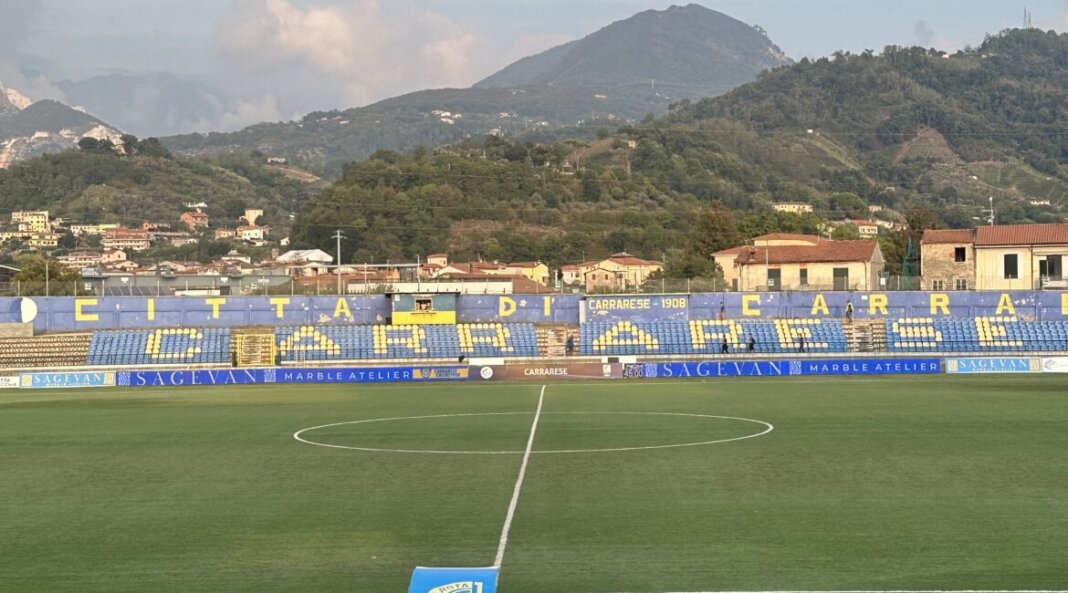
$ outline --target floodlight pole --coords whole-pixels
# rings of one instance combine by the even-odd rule
[[[338,297],[342,295],[341,259],[341,241],[344,237],[340,228],[338,229],[333,238],[337,239],[337,264],[336,268],[337,284],[337,291]]]

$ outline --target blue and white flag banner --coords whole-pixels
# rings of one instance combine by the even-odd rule
[[[413,573],[408,593],[496,593],[499,567],[477,568],[440,568],[418,567]]]

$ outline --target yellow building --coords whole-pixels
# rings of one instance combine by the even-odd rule
[[[58,247],[59,237],[58,235],[51,233],[38,233],[30,237],[29,244],[31,248],[54,248]]]
[[[816,236],[775,234],[757,238],[752,245],[741,246],[719,252],[712,256],[723,271],[725,282],[735,291],[828,290],[877,290],[879,277],[884,267],[884,260],[877,241],[839,241],[823,240]]]
[[[73,235],[77,236],[90,235],[104,235],[108,230],[113,229],[120,228],[119,224],[111,223],[113,224],[75,224],[70,226],[70,229]]]
[[[1064,259],[1068,257],[1068,224],[1054,224],[984,226],[975,230],[975,288],[981,290],[1024,290],[1065,287]]]
[[[641,285],[653,272],[662,270],[664,265],[660,262],[646,260],[632,256],[628,253],[617,253],[606,259],[596,262],[586,262],[579,267],[587,291],[626,291]]]
[[[921,262],[925,288],[929,290],[1034,290],[1048,288],[1068,288],[1068,278],[1064,270],[1064,261],[1068,254],[1068,224],[1055,224],[1005,225],[980,227],[976,229],[925,231],[921,251]]]
[[[811,204],[801,203],[777,203],[772,205],[773,209],[778,212],[784,212],[798,214],[813,213],[813,207]]]
[[[523,276],[537,283],[547,286],[550,278],[548,266],[541,262],[536,261],[534,262],[516,262],[504,264],[503,269],[505,275],[510,275]]]
[[[20,231],[41,234],[51,231],[49,211],[17,211],[11,213],[11,222],[18,225]]]

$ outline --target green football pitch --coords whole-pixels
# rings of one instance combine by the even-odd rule
[[[414,566],[489,566],[503,552],[499,590],[504,593],[725,591],[1054,590],[1068,588],[1068,387],[1059,376],[1021,376],[716,380],[711,381],[550,383],[537,416],[541,384],[453,384],[406,386],[276,386],[0,393],[0,590],[16,592],[404,592]],[[502,536],[511,501],[517,502],[505,545]]]

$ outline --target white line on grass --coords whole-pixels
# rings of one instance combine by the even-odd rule
[[[531,428],[528,440],[513,493],[507,512],[500,539],[494,564],[497,568],[501,566],[508,541],[508,536],[517,506],[521,490],[534,441],[536,431],[542,408],[546,386],[544,384],[541,390],[537,407]]]
[[[369,419],[328,424],[299,430],[293,434],[294,439],[306,444],[324,447],[368,452],[443,455],[519,455],[527,452],[519,450],[510,451],[460,450],[423,450],[363,447],[331,444],[311,440],[305,437],[305,433],[331,427],[397,421],[490,416],[508,416],[527,415],[527,412],[497,412],[493,413],[474,413]],[[774,425],[764,421],[737,417],[684,413],[652,412],[634,412],[574,411],[572,412],[544,412],[545,415],[614,415],[688,417],[743,421],[762,425],[765,430],[750,435],[707,441],[658,445],[593,449],[551,450],[540,450],[529,452],[537,455],[560,454],[608,453],[693,447],[734,442],[763,436],[774,430]]]

